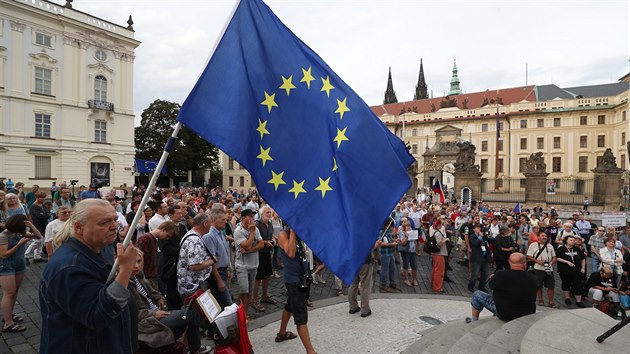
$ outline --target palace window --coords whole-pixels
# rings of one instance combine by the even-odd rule
[[[544,138],[542,137],[538,137],[537,140],[537,149],[539,150],[543,150],[544,148]]]
[[[605,146],[605,135],[598,135],[597,143],[597,147],[600,148],[606,147]]]
[[[485,173],[489,172],[488,171],[488,159],[481,159],[480,162],[480,172]]]
[[[527,138],[520,138],[520,149],[523,150],[527,150]]]
[[[553,148],[556,149],[560,149],[561,142],[561,138],[559,137],[553,137]]]
[[[487,123],[483,123],[482,125],[481,123],[481,131],[483,132],[487,132],[488,130],[488,125]]]
[[[580,148],[588,148],[588,137],[584,135],[585,136],[580,136],[580,140],[579,144]]]
[[[560,118],[554,118],[553,121],[553,126],[555,127],[559,127],[561,126],[561,122]]]
[[[45,114],[35,113],[35,137],[45,137],[50,138],[51,134],[51,115]]]
[[[520,120],[520,128],[527,128],[527,120]]]
[[[39,67],[35,67],[35,88],[34,92],[40,94],[48,95],[52,95],[52,70]]]
[[[579,167],[578,172],[588,172],[588,156],[580,156],[578,160],[579,162]]]
[[[580,119],[580,125],[582,125],[583,126],[588,124],[588,117],[586,116],[581,116]]]
[[[552,160],[552,172],[561,172],[562,162],[562,158],[560,157],[553,157]]]
[[[481,151],[484,152],[488,151],[488,142],[487,140],[483,140],[481,143]]]
[[[597,121],[599,126],[600,125],[606,124],[605,120],[606,116],[604,115],[599,115]]]
[[[51,47],[52,45],[52,36],[37,32],[36,35],[36,44],[48,47]]]
[[[94,125],[95,129],[94,130],[94,141],[103,143],[107,142],[107,122],[103,120],[95,120]]]
[[[35,178],[42,179],[47,179],[51,178],[51,156],[35,156]]]
[[[104,76],[100,75],[99,75],[95,77],[94,84],[94,100],[99,101],[107,101],[107,80]]]
[[[544,119],[537,119],[537,128],[543,128],[544,126]]]

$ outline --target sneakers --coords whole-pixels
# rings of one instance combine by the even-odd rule
[[[571,300],[568,298],[566,299],[564,300],[566,301],[564,301],[567,306],[572,304]]]
[[[415,278],[413,281],[413,286],[418,286],[419,284],[417,280]]]
[[[212,348],[208,346],[201,346],[197,352],[200,354],[204,354],[211,353],[213,349],[214,348]]]
[[[388,286],[384,286],[386,287],[381,287],[381,290],[385,292],[391,293],[395,292],[395,290]]]
[[[372,313],[370,309],[367,313],[362,313],[360,316],[364,318],[370,316]]]
[[[360,308],[354,308],[356,309],[351,309],[349,310],[349,314],[354,314],[360,311]]]
[[[411,282],[408,280],[404,280],[404,284],[410,287],[411,287],[413,286]]]
[[[279,278],[282,276],[276,271],[273,271],[273,274],[274,278],[278,279]]]

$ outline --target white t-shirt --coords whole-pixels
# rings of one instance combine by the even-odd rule
[[[169,219],[167,215],[163,216],[159,215],[160,214],[155,214],[149,221],[148,226],[149,224],[149,230],[152,231],[158,228],[161,224]]]
[[[58,219],[56,219],[46,225],[44,242],[52,242],[54,237],[62,228],[65,224],[65,222]]]

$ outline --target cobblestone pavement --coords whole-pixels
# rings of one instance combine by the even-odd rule
[[[38,287],[39,279],[45,263],[36,263],[29,266],[24,281],[18,294],[18,300],[15,307],[14,313],[21,314],[26,318],[22,324],[28,329],[21,333],[1,333],[0,348],[0,353],[37,353],[39,348],[41,318],[39,310]],[[400,293],[411,294],[435,294],[431,289],[430,283],[431,259],[427,254],[423,254],[418,257],[418,278],[419,286],[409,287],[402,283],[400,271],[401,266],[397,264],[396,280],[401,289]],[[467,267],[461,266],[452,259],[450,263],[453,269],[447,273],[454,283],[444,283],[444,289],[447,295],[470,297],[471,293],[467,289],[467,280],[468,276]],[[272,277],[269,286],[269,295],[278,300],[278,305],[264,304],[265,312],[259,312],[251,308],[247,311],[255,319],[282,310],[286,296],[282,278],[276,278]],[[334,275],[326,269],[322,275],[327,284],[313,284],[311,290],[311,300],[315,301],[337,296],[334,284]],[[556,274],[556,284],[555,303],[558,308],[566,308],[560,286],[560,279]],[[381,293],[377,266],[374,271],[373,293]],[[232,297],[237,298],[238,288],[235,278],[231,282]],[[343,298],[347,293],[347,286],[343,285]],[[585,301],[588,307],[591,302]],[[569,308],[576,308],[575,304]],[[468,313],[461,315],[465,317]]]

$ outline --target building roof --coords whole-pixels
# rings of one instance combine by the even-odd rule
[[[553,84],[549,84],[551,85],[546,85],[536,86],[536,96],[538,101],[545,101],[552,100],[557,98],[564,99],[574,99],[576,95],[566,91],[559,87]]]
[[[525,86],[512,88],[495,90],[488,90],[481,92],[460,94],[446,97],[457,100],[457,106],[459,109],[474,109],[482,107],[484,100],[492,101],[497,99],[497,97],[501,98],[502,104],[505,105],[523,101],[536,101],[535,86]],[[432,113],[432,103],[437,111],[440,109],[440,103],[445,97],[433,98],[373,106],[370,108],[378,117],[386,114],[399,115],[403,110],[420,113]],[[462,106],[465,99],[467,104],[465,108]]]
[[[615,96],[623,92],[628,90],[630,87],[630,83],[621,81],[623,82],[595,85],[564,88],[565,91],[572,93],[576,95],[582,96],[582,98],[602,97],[609,96]]]

